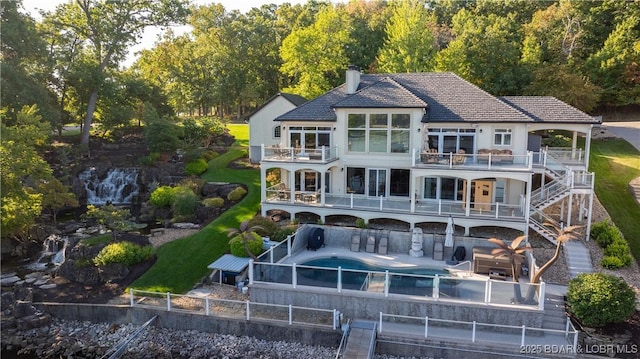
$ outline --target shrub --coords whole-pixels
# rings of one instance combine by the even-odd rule
[[[595,239],[601,248],[605,248],[612,243],[618,239],[622,239],[622,236],[618,228],[607,220],[595,223],[592,227],[590,233],[591,237]]]
[[[247,192],[244,188],[240,187],[235,188],[235,189],[228,193],[227,198],[230,201],[238,201],[244,197],[244,194],[245,196]]]
[[[205,207],[209,207],[220,208],[224,205],[224,199],[219,197],[215,197],[211,198],[207,198],[202,201],[202,203]]]
[[[632,258],[629,247],[627,243],[624,239],[620,238],[608,246],[604,249],[604,257],[614,257],[619,259],[622,264],[619,268],[630,265],[632,262]]]
[[[359,218],[357,219],[356,220],[356,226],[357,228],[361,228],[363,229],[367,228],[367,225],[363,218]]]
[[[604,256],[601,260],[600,264],[603,268],[612,269],[617,269],[622,268],[626,266],[621,258],[614,256]]]
[[[147,156],[140,157],[139,162],[141,165],[146,166],[152,166],[156,164],[160,159],[161,158],[161,154],[157,152],[153,152],[155,153],[152,153]]]
[[[185,167],[185,173],[188,175],[200,175],[206,171],[208,167],[207,163],[204,159],[200,158],[198,159],[188,163]]]
[[[195,176],[191,176],[182,180],[178,183],[178,186],[183,187],[187,187],[192,190],[195,194],[199,194],[198,195],[202,193],[202,188],[205,182],[205,180],[199,177]]]
[[[234,236],[229,242],[230,250],[232,255],[239,257],[248,257],[247,253],[246,253],[242,237],[240,236]],[[257,256],[262,252],[262,247],[263,241],[260,235],[254,232],[250,234],[252,238],[247,239],[247,245],[251,253]]]
[[[270,238],[274,241],[280,242],[286,239],[288,237],[287,236],[291,235],[296,232],[296,231],[298,227],[294,225],[293,225],[282,227]]]
[[[102,266],[113,263],[120,263],[129,266],[150,259],[154,254],[154,248],[149,245],[143,247],[130,242],[118,242],[110,244],[103,248],[93,260],[94,264],[98,266]]]
[[[186,220],[192,218],[195,214],[196,207],[198,203],[199,199],[197,195],[189,188],[180,186],[181,187],[175,187],[174,194],[174,200],[171,206],[175,217],[182,220]]]
[[[160,186],[151,193],[150,200],[151,205],[157,208],[164,207],[168,207],[172,205],[175,197],[174,188],[169,186]]]
[[[207,151],[203,154],[203,158],[208,162],[212,160],[213,159],[217,158],[219,155],[217,152],[213,151]]]
[[[269,219],[261,216],[255,216],[249,221],[248,226],[250,228],[256,226],[263,227],[260,229],[256,230],[256,233],[263,237],[273,238],[274,234],[278,231],[278,225]]]
[[[582,273],[570,281],[567,292],[567,300],[572,313],[586,326],[599,327],[612,323],[622,322],[626,320],[635,312],[636,302],[635,292],[622,278],[602,273],[591,273],[593,274]]]

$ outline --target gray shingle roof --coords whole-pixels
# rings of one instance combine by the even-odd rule
[[[388,77],[384,77],[377,82],[358,91],[333,105],[334,108],[422,108],[427,107],[427,103],[416,96],[392,78]]]
[[[453,73],[445,72],[427,73],[381,74],[361,74],[358,90],[353,94],[345,94],[345,83],[275,119],[282,121],[336,121],[335,108],[423,108],[428,111],[421,121],[426,122],[533,122],[537,120],[535,108],[520,107],[511,102],[497,98]],[[564,103],[564,108],[556,103],[552,109],[568,114],[574,111],[581,112]],[[567,117],[563,121],[585,121],[585,118],[574,113],[574,117]],[[552,121],[553,116],[540,116],[540,121]],[[548,102],[531,103],[536,106],[547,106]]]
[[[244,117],[247,119],[251,118],[255,114],[277,98],[282,97],[294,105],[299,106],[308,100],[303,97],[298,95],[286,93],[277,93],[268,99],[262,104]]]
[[[598,123],[599,121],[574,107],[569,105],[562,101],[550,96],[506,96],[499,99],[503,101],[531,117],[537,122],[577,122]]]

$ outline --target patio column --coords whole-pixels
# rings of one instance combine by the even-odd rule
[[[416,178],[412,170],[411,174],[409,193],[413,195],[411,195],[410,204],[410,211],[411,213],[415,213],[416,207],[416,203],[418,195],[418,193],[416,189],[416,180],[418,179]]]
[[[575,159],[577,144],[577,131],[574,130],[573,132],[572,143],[572,149],[571,158],[572,160]]]
[[[325,181],[325,172],[320,172],[320,185],[321,183],[320,190],[320,203],[323,207],[325,203],[325,190],[326,186]],[[323,147],[323,157],[324,155],[324,145]],[[323,222],[324,224],[324,220],[323,218]]]
[[[568,203],[567,222],[566,226],[571,226],[572,209],[573,205],[573,197],[572,193],[570,193],[568,199]]]
[[[261,203],[265,201],[266,201],[266,170],[263,165],[261,167]],[[261,214],[264,218],[266,215],[266,210],[263,205],[262,207],[261,205]]]
[[[590,241],[590,234],[592,217],[593,201],[593,195],[594,197],[593,190],[589,195],[589,206],[587,216],[587,220],[586,237],[586,241]]]
[[[589,165],[590,149],[591,145],[590,145],[592,133],[593,125],[591,125],[591,126],[587,132],[585,142],[585,149],[584,158],[585,168],[588,172]]]
[[[295,171],[291,170],[288,170],[289,184],[288,184],[290,192],[289,197],[289,201],[290,203],[294,203],[295,199]]]
[[[469,217],[470,215],[470,209],[471,189],[471,185],[472,181],[468,179],[465,181],[467,181],[465,197],[465,216]]]

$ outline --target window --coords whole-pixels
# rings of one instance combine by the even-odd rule
[[[494,132],[494,145],[501,146],[510,146],[511,144],[511,129],[496,129]]]
[[[366,114],[349,114],[348,119],[348,151],[355,152],[365,152],[366,118]]]
[[[390,187],[389,191],[390,196],[396,196],[409,197],[410,171],[403,169],[391,169],[390,174]]]
[[[410,147],[410,131],[411,123],[409,114],[348,114],[348,151],[353,152],[392,153],[409,153]]]
[[[281,138],[281,126],[275,126],[273,130],[273,137],[276,138]]]
[[[357,168],[347,167],[347,193],[364,194],[365,192],[365,168]]]
[[[475,129],[453,128],[428,128],[428,145],[430,149],[436,149],[441,153],[455,153],[462,149],[467,153],[473,153],[475,145]],[[422,146],[426,146],[425,142]]]

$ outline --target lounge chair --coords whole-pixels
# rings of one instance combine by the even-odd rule
[[[359,234],[355,234],[352,236],[351,245],[351,251],[358,252],[360,251],[360,236]]]
[[[387,234],[383,234],[379,242],[378,247],[378,254],[385,255],[387,254],[388,250],[388,236]]]
[[[366,252],[370,253],[374,253],[375,251],[375,237],[373,236],[369,236],[367,237]]]

